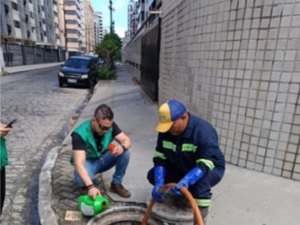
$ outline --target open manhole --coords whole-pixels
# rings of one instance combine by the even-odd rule
[[[142,207],[138,206],[116,206],[114,207],[109,209],[99,214],[90,220],[87,225],[140,225],[142,221],[146,211],[146,209]],[[148,220],[147,225],[161,225],[165,224],[163,222],[151,217]]]

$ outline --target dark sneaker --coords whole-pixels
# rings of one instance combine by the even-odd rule
[[[130,192],[126,189],[124,188],[122,184],[117,184],[111,183],[110,191],[117,194],[122,197],[125,198],[129,198],[131,196]]]

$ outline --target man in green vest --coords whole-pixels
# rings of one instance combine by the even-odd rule
[[[130,154],[128,150],[131,146],[131,140],[118,126],[113,120],[114,116],[113,112],[110,107],[105,104],[101,104],[96,109],[92,118],[87,120],[78,126],[72,133],[73,156],[72,161],[74,165],[74,175],[75,181],[81,188],[84,191],[91,197],[95,199],[96,196],[101,194],[100,190],[94,185],[93,180],[96,174],[104,172],[115,166],[115,173],[113,174],[110,191],[115,193],[124,198],[129,198],[131,194],[122,184],[122,181],[126,171],[129,162]],[[118,144],[108,150],[109,145],[115,140]]]
[[[0,179],[1,177],[0,184],[1,184],[0,189],[1,194],[0,198],[1,202],[0,215],[2,214],[2,210],[4,203],[6,187],[5,168],[5,167],[8,163],[7,156],[6,141],[4,137],[5,136],[9,133],[11,129],[10,127],[6,127],[6,125],[0,122],[0,163]]]

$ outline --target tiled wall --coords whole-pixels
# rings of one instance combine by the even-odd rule
[[[184,101],[191,112],[208,120],[216,127],[220,137],[220,143],[228,163],[300,181],[300,93],[300,1],[294,0],[199,0],[163,1],[160,65],[159,98],[160,103],[171,98],[176,98]]]

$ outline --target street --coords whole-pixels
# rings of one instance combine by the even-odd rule
[[[71,87],[59,88],[57,80],[57,74],[59,67],[53,67],[31,71],[0,77],[1,87],[1,123],[7,123],[14,119],[18,120],[13,124],[13,129],[7,137],[8,156],[9,164],[6,168],[6,196],[4,210],[3,214],[4,220],[13,225],[36,225],[40,224],[37,210],[38,180],[39,173],[47,152],[53,147],[61,144],[61,143],[71,127],[72,116],[77,115],[82,109],[91,96],[89,89],[75,88]]]

